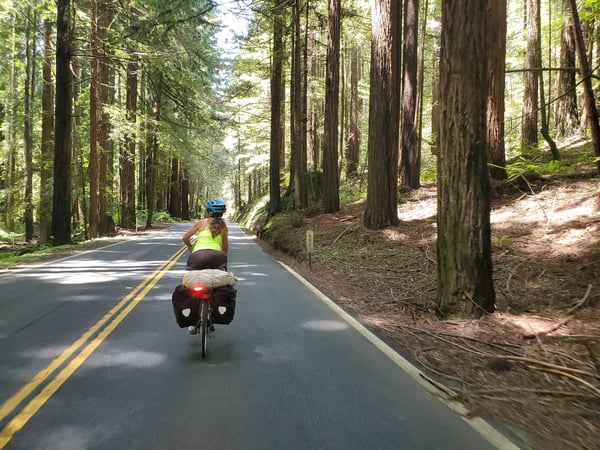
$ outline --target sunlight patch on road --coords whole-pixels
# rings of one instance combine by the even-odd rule
[[[96,283],[100,283],[109,281],[113,281],[118,279],[118,277],[106,274],[96,273],[81,273],[79,274],[75,274],[62,278],[58,280],[59,284],[72,285],[81,284]]]
[[[282,361],[290,361],[290,352],[287,352],[283,349],[277,350],[277,349],[259,345],[255,347],[254,352],[259,355],[264,362],[271,363],[278,363]]]
[[[90,447],[93,441],[93,430],[80,426],[58,426],[53,428],[53,430],[44,437],[44,447],[48,448],[81,449]]]
[[[341,331],[349,328],[349,325],[346,323],[341,321],[321,320],[316,321],[308,321],[301,324],[302,327],[307,329],[319,331]]]
[[[257,236],[253,235],[229,235],[228,239],[231,241],[252,241],[257,240]]]
[[[143,263],[135,262],[128,260],[115,260],[111,261],[97,260],[89,260],[85,261],[79,260],[77,261],[64,261],[51,265],[47,265],[35,267],[30,267],[31,270],[21,272],[15,275],[15,277],[28,278],[33,278],[39,280],[46,280],[60,284],[70,285],[100,283],[117,280],[128,277],[134,277],[144,275],[153,267],[161,262],[151,261],[147,261]]]
[[[143,368],[156,367],[164,364],[167,359],[166,355],[156,352],[134,351],[120,351],[117,353],[103,353],[97,354],[93,359],[89,360],[88,366],[99,367],[105,367],[128,366],[138,368]]]

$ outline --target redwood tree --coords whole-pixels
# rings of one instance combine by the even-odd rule
[[[540,38],[539,22],[538,18],[539,10],[539,0],[527,0],[527,16],[528,36],[525,81],[525,87],[522,114],[522,130],[521,145],[523,150],[529,148],[538,146],[538,94],[539,90],[538,83],[539,77],[537,72],[540,68],[537,65],[540,59],[538,42]]]
[[[54,103],[53,96],[54,92],[52,74],[52,38],[53,22],[49,19],[44,19],[44,49],[42,75],[43,80],[42,85],[42,121],[41,140],[40,173],[39,232],[39,242],[43,245],[47,243],[51,231],[52,209],[52,183],[53,135],[54,113],[53,115]]]
[[[280,187],[281,153],[281,145],[283,141],[282,128],[282,100],[284,91],[283,86],[283,52],[284,48],[283,41],[283,16],[282,12],[283,4],[283,0],[275,0],[273,24],[273,43],[272,66],[270,83],[271,101],[270,140],[269,176],[270,184],[269,214],[275,214],[281,210],[281,191]]]
[[[591,80],[591,74],[587,56],[585,52],[585,47],[579,17],[575,0],[569,0],[569,4],[572,16],[575,35],[575,40],[579,63],[580,74],[583,78],[584,94],[588,122],[591,130],[592,142],[595,154],[597,157],[597,169],[600,174],[600,124],[598,120],[598,112],[593,91]]]
[[[361,135],[360,124],[361,104],[359,94],[360,68],[360,53],[358,47],[353,47],[350,51],[350,74],[349,97],[347,102],[348,128],[346,133],[347,137],[345,146],[346,172],[346,177],[349,178],[357,175],[359,163]]]
[[[576,63],[575,50],[576,47],[574,34],[573,23],[571,16],[566,16],[563,21],[561,37],[560,60],[560,70],[558,74],[557,85],[557,101],[554,103],[555,109],[553,116],[554,124],[554,129],[559,137],[566,137],[575,134],[579,127],[579,118],[575,76],[576,72],[575,67]]]
[[[67,244],[71,241],[72,179],[72,144],[71,140],[72,128],[72,89],[73,79],[71,65],[73,56],[72,13],[70,0],[57,0],[57,8],[56,67],[55,81],[56,85],[55,117],[54,176],[52,225],[52,232],[55,245]]]
[[[403,74],[404,80],[403,84],[402,107],[401,149],[400,166],[400,180],[402,188],[415,189],[420,188],[420,177],[421,161],[420,148],[417,144],[416,114],[417,104],[417,71],[418,35],[418,22],[419,0],[405,0],[404,27]]]
[[[506,15],[507,7],[507,0],[495,0],[489,4],[491,9],[489,28],[487,35],[489,42],[489,49],[488,53],[489,63],[488,72],[489,76],[487,108],[487,136],[488,154],[490,162],[490,174],[493,179],[502,180],[506,178],[506,165],[504,131],[505,95],[505,74],[507,19]]]
[[[119,178],[121,212],[120,223],[121,227],[128,229],[133,229],[136,225],[135,170],[136,135],[132,132],[128,132],[125,137],[125,141],[120,148],[120,163]],[[137,56],[133,50],[129,50],[129,60],[127,65],[126,84],[126,101],[127,119],[132,129],[134,129],[137,119],[138,97],[138,74],[139,66]],[[137,20],[138,11],[131,7],[131,21]]]
[[[338,157],[338,128],[339,84],[341,5],[341,0],[329,0],[328,27],[326,84],[324,134],[323,143],[323,209],[326,214],[336,212],[340,209],[339,192]]]
[[[437,267],[438,279],[437,302],[440,314],[444,316],[470,317],[493,311],[495,298],[492,274],[490,213],[490,184],[487,163],[486,122],[486,104],[488,88],[488,41],[480,37],[486,34],[491,12],[486,3],[479,0],[456,0],[442,3],[442,22],[440,76],[440,145],[438,161],[438,214]]]
[[[367,201],[364,219],[365,227],[372,229],[379,229],[399,223],[397,210],[398,200],[399,111],[400,97],[399,93],[400,79],[401,18],[399,1],[394,0],[371,0],[372,22],[370,88],[368,148],[368,180]]]

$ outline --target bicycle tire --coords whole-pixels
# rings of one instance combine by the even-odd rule
[[[201,312],[201,337],[202,353],[202,357],[205,358],[207,354],[207,344],[210,326],[209,321],[209,301],[205,299],[202,303]]]

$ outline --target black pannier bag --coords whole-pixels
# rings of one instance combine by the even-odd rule
[[[183,285],[177,285],[172,295],[172,303],[177,324],[182,328],[197,325],[199,320],[200,304],[194,297],[191,289],[186,287]]]
[[[225,325],[230,323],[233,319],[235,310],[237,290],[233,286],[228,285],[219,287],[213,289],[211,299],[212,313],[211,317],[212,323]]]

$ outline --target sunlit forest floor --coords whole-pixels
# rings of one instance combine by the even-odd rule
[[[275,251],[277,256],[309,280],[417,365],[446,398],[463,403],[469,414],[485,418],[537,449],[598,449],[600,443],[600,180],[591,178],[556,181],[539,179],[494,199],[492,217],[494,275],[497,311],[479,320],[440,320],[436,315],[436,188],[428,185],[408,195],[399,208],[400,225],[380,231],[369,231],[362,224],[364,202],[346,205],[340,213],[321,215],[301,222],[280,220],[266,237],[286,252]],[[314,230],[315,249],[309,264],[301,250],[307,229]]]

